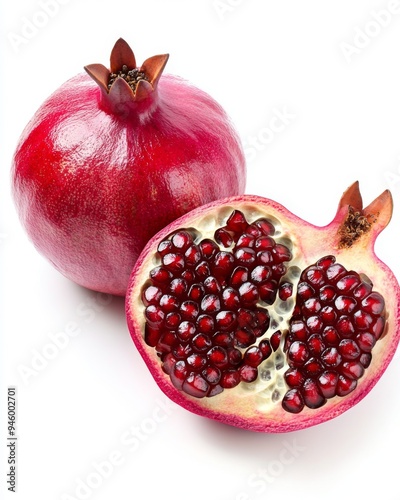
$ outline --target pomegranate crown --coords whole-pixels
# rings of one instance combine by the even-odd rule
[[[111,97],[124,96],[128,100],[132,100],[137,102],[146,99],[156,88],[169,57],[169,54],[156,55],[145,60],[143,64],[139,67],[136,66],[136,60],[133,51],[126,41],[119,37],[112,50],[110,57],[110,70],[101,64],[90,64],[84,67],[89,76],[96,82],[103,91]]]

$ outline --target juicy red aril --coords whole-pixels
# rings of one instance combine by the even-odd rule
[[[374,327],[382,333],[386,321],[384,315],[385,305],[383,297],[377,292],[372,292],[372,287],[353,271],[348,271],[331,256],[327,256],[303,271],[299,282],[296,303],[285,344],[289,367],[285,374],[285,379],[289,388],[281,404],[287,411],[295,413],[300,412],[303,404],[311,408],[316,408],[325,404],[326,400],[336,396],[342,397],[353,391],[372,359],[371,351],[376,342]]]

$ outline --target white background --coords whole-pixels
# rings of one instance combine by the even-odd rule
[[[6,386],[18,386],[18,499],[31,500],[170,498],[176,500],[219,500],[375,498],[400,499],[397,455],[400,443],[400,358],[398,354],[372,393],[359,405],[337,419],[314,428],[285,435],[258,434],[232,428],[199,417],[165,400],[134,348],[125,323],[123,299],[110,300],[75,285],[57,273],[33,248],[20,226],[10,195],[10,162],[20,132],[44,99],[68,78],[81,71],[85,64],[99,62],[108,65],[110,51],[117,38],[124,37],[132,47],[139,63],[153,54],[171,53],[166,72],[179,74],[211,94],[222,104],[235,122],[249,157],[247,192],[275,199],[300,216],[318,225],[330,223],[341,194],[354,180],[359,180],[366,204],[388,187],[392,190],[396,209],[391,223],[377,241],[376,252],[400,277],[399,251],[400,185],[400,2],[386,0],[286,1],[244,0],[148,0],[144,2],[116,0],[49,0],[53,7],[51,16],[39,0],[1,3],[1,210],[0,233],[1,271],[1,458],[0,497],[14,498],[6,489]],[[291,115],[282,131],[252,150],[253,138],[268,137],[269,122],[279,110]],[[68,331],[77,334],[54,354],[50,335]],[[24,377],[23,370],[35,366],[37,370]]]

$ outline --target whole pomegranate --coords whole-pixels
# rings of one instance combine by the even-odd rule
[[[251,195],[231,197],[194,210],[165,228],[148,243],[134,267],[126,298],[127,321],[133,340],[161,389],[173,400],[192,412],[236,426],[262,432],[286,432],[308,427],[338,416],[361,400],[379,380],[393,356],[399,342],[400,290],[394,274],[374,254],[374,241],[392,218],[392,198],[387,190],[364,209],[357,182],[342,195],[335,218],[326,227],[317,227],[302,220],[274,201]]]
[[[149,58],[138,69],[132,49],[120,38],[112,49],[110,70],[98,63],[85,67],[86,73],[79,74],[65,83],[43,103],[23,132],[13,158],[12,179],[13,194],[20,218],[30,238],[38,250],[64,275],[80,285],[97,291],[124,296],[134,262],[150,237],[173,220],[196,207],[220,198],[243,193],[245,188],[245,162],[242,147],[233,127],[221,106],[207,94],[177,76],[162,75],[169,55],[160,55]]]

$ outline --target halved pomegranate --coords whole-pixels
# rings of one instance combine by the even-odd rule
[[[286,432],[311,426],[328,420],[346,411],[362,399],[378,381],[393,356],[399,341],[400,290],[396,278],[390,270],[374,253],[374,241],[392,218],[392,196],[386,191],[364,209],[357,182],[342,195],[334,221],[324,227],[317,227],[295,216],[278,203],[258,196],[238,196],[211,203],[195,210],[175,221],[150,240],[139,258],[131,276],[126,302],[127,321],[133,340],[160,388],[174,401],[192,412],[236,426],[262,432]]]

